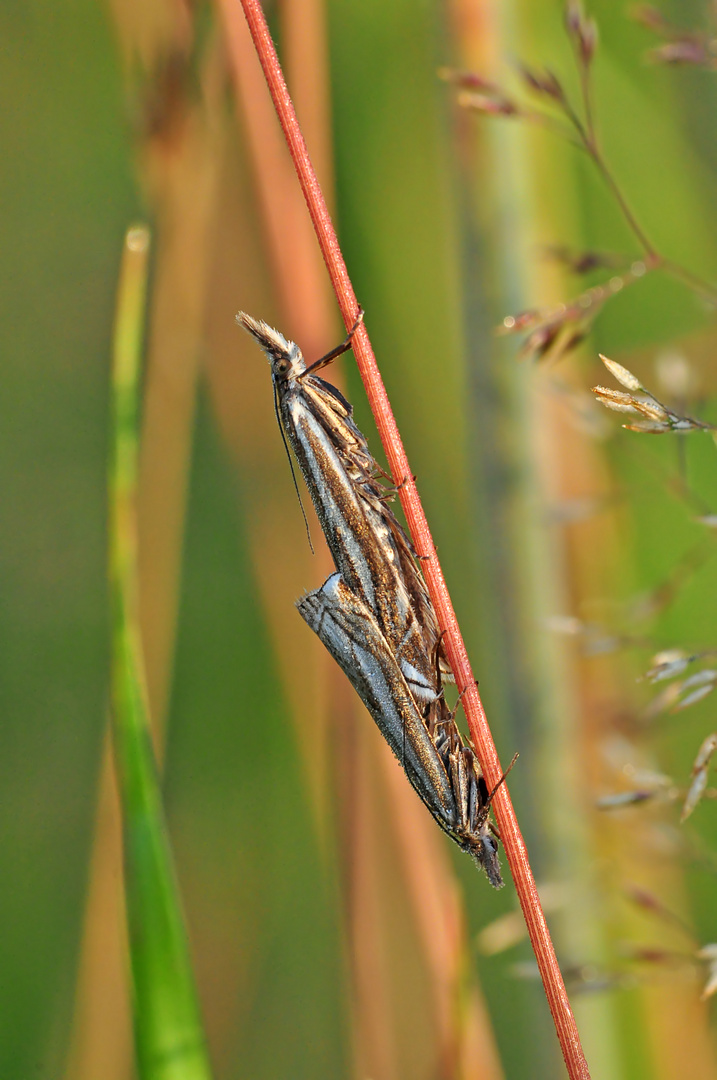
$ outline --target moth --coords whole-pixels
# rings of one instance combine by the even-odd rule
[[[308,368],[299,347],[267,324],[240,312],[236,320],[257,340],[270,361],[276,409],[282,429],[298,461],[333,559],[346,584],[372,611],[417,701],[430,702],[440,695],[440,681],[436,675],[436,655],[445,678],[449,669],[441,657],[440,638],[435,615],[408,538],[386,501],[393,495],[377,481],[380,472],[364,437],[353,420],[353,409],[340,391],[315,373],[349,347],[352,334],[339,346]]]
[[[488,820],[493,795],[504,779],[489,793],[477,761],[471,749],[465,745],[445,701],[441,699],[426,707],[428,720],[420,713],[408,684],[371,610],[347,586],[339,573],[334,573],[321,587],[297,601],[298,611],[342,668],[369,711],[414,788],[439,825],[485,872],[495,889],[503,886],[497,851],[497,842]]]
[[[394,495],[379,482],[381,472],[353,418],[353,410],[340,391],[315,373],[349,347],[353,330],[342,344],[308,368],[299,347],[265,323],[240,312],[236,320],[254,336],[270,360],[277,418],[300,466],[338,572],[296,604],[299,612],[344,670],[406,772],[411,783],[440,826],[484,869],[493,887],[503,885],[495,840],[488,818],[494,791],[489,793],[474,753],[464,742],[442,693],[447,670],[435,614],[410,543],[387,501]]]

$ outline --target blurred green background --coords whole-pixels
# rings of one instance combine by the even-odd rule
[[[293,600],[330,572],[325,551],[311,559],[274,420],[267,364],[232,321],[240,307],[277,325],[313,358],[339,340],[342,332],[236,5],[29,3],[2,7],[2,354],[2,723],[0,727],[0,1075],[6,1080],[132,1077],[116,820],[104,756],[108,693],[106,473],[110,344],[123,232],[139,218],[153,228],[139,523],[142,624],[168,817],[216,1077],[555,1078],[562,1069],[549,1015],[524,941],[486,953],[485,928],[515,931],[513,886],[496,895],[402,790],[367,719],[293,611]],[[287,0],[268,12],[411,461],[503,759],[522,754],[510,784],[539,880],[552,885],[550,919],[595,1080],[717,1078],[713,1005],[699,1000],[708,971],[694,954],[717,937],[717,823],[708,799],[681,830],[678,811],[698,746],[715,726],[714,698],[646,722],[643,709],[660,688],[636,681],[659,648],[717,649],[715,532],[694,519],[717,509],[716,446],[708,433],[650,438],[626,431],[589,401],[588,387],[613,381],[596,359],[601,351],[627,365],[660,398],[670,397],[664,355],[680,356],[688,412],[717,423],[714,312],[667,274],[648,275],[607,304],[587,342],[557,364],[518,360],[514,340],[493,334],[505,314],[574,298],[586,284],[543,255],[546,244],[641,254],[590,162],[549,133],[460,111],[438,67],[473,67],[514,88],[516,58],[557,71],[575,96],[577,83],[559,2]],[[600,27],[594,98],[606,155],[657,249],[707,280],[717,281],[715,74],[644,63],[655,37],[605,0],[590,8]],[[586,656],[585,635],[555,635],[545,621],[558,614],[598,626],[623,644]],[[608,814],[594,809],[599,796],[647,784],[678,793]],[[340,375],[378,457],[378,441],[351,361]],[[695,0],[664,13],[706,27],[707,10]]]

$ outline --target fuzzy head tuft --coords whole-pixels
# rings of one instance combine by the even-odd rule
[[[293,342],[288,340],[278,331],[262,320],[258,320],[243,312],[239,312],[236,317],[237,323],[245,329],[254,337],[269,359],[274,378],[289,379],[297,377],[306,367],[300,348]]]

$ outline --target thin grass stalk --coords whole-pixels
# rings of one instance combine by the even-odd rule
[[[156,213],[157,256],[154,269],[142,423],[140,480],[138,500],[140,614],[149,698],[155,742],[160,759],[164,740],[172,676],[188,482],[192,450],[198,371],[204,327],[207,277],[216,202],[219,133],[221,122],[221,58],[215,41],[210,41],[201,69],[203,97],[188,114],[180,137],[168,152],[159,140],[148,141],[145,147],[143,175],[152,181],[152,204]]]
[[[266,97],[260,70],[239,9],[231,0],[217,0],[227,41],[232,77],[243,122],[260,205],[267,252],[288,333],[300,340],[307,355],[324,351],[328,339],[335,333],[330,291],[322,271],[321,258],[310,224],[303,212],[302,202],[271,106]]]
[[[347,813],[346,904],[351,960],[352,1021],[354,1032],[355,1077],[376,1077],[382,1080],[400,1080],[404,1060],[395,1023],[394,1002],[395,986],[391,977],[396,945],[388,929],[386,916],[387,896],[391,888],[385,874],[387,839],[381,807],[381,793],[377,778],[377,741],[369,727],[355,723],[350,755],[343,758],[350,763],[352,787]]]
[[[459,687],[464,690],[463,703],[476,750],[490,787],[499,781],[502,770],[423,509],[364,324],[354,336],[355,356],[393,477],[397,485],[413,542],[422,561],[426,580],[444,638],[446,652]],[[359,307],[327,208],[307,150],[260,3],[256,0],[242,0],[242,5],[292,157],[347,330],[357,318]],[[587,1078],[590,1074],[533,878],[527,852],[506,784],[502,785],[494,802],[496,817],[570,1078]]]
[[[127,935],[124,923],[123,898],[116,885],[122,874],[120,817],[112,756],[112,745],[108,728],[104,740],[90,869],[86,898],[70,1042],[63,1073],[64,1080],[129,1080],[133,1073],[132,1038],[128,973],[126,969]]]
[[[138,1067],[141,1080],[210,1080],[211,1075],[197,1001],[178,889],[174,874],[150,732],[137,609],[136,520],[140,363],[143,335],[150,233],[143,227],[133,227],[126,235],[118,292],[113,353],[111,451],[109,474],[109,574],[112,635],[111,691],[113,746],[123,825],[124,877],[133,988],[133,1011]]]
[[[327,0],[284,0],[281,6],[281,33],[285,46],[284,53],[288,84],[291,88],[297,111],[302,120],[302,128],[329,207],[333,207],[335,200],[335,182],[333,166],[332,125],[331,117],[332,107],[327,18]]]
[[[438,1041],[437,1077],[459,1080],[474,1075],[475,1056],[481,1063],[480,1080],[503,1080],[504,1074],[489,1015],[471,968],[463,897],[451,867],[447,848],[434,824],[412,792],[394,758],[385,753],[381,760],[386,783],[394,812],[392,826],[396,836],[409,898],[417,926],[417,932],[431,976],[433,1004]]]
[[[564,640],[539,629],[548,615],[565,610],[582,612],[592,597],[596,570],[604,571],[615,551],[607,513],[582,522],[549,524],[552,509],[580,498],[599,500],[606,484],[599,444],[576,427],[574,414],[552,385],[556,373],[545,367],[486,360],[481,339],[473,358],[476,383],[473,404],[482,453],[481,480],[491,468],[514,477],[507,497],[504,486],[483,482],[482,505],[502,534],[502,543],[495,544],[492,612],[503,635],[495,678],[508,681],[503,696],[517,724],[522,715],[533,731],[531,760],[523,764],[529,775],[533,845],[542,848],[541,868],[546,880],[571,881],[571,899],[550,922],[560,957],[589,959],[601,970],[608,970],[613,958],[606,955],[606,921],[592,872],[597,857],[586,798],[585,758],[598,760],[597,751],[585,754],[581,678],[586,674]],[[541,265],[538,281],[528,281],[541,237],[560,233],[556,213],[570,220],[570,174],[564,159],[572,150],[520,124],[467,124],[460,108],[455,115],[457,153],[464,185],[465,235],[476,230],[493,251],[490,282],[499,281],[501,312],[525,309],[535,293],[545,304],[565,294],[564,270],[556,264]],[[483,18],[477,18],[475,0],[449,0],[457,69],[480,72],[498,84],[512,65],[511,50],[524,17],[519,4],[483,5]],[[618,1076],[620,1070],[613,999],[609,995],[583,994],[573,1001],[582,1038],[593,1069],[600,1075]],[[491,407],[497,393],[509,406],[510,424]],[[469,307],[484,301],[472,291],[467,300]],[[544,141],[552,153],[547,160],[539,154]],[[579,560],[583,548],[588,565]]]

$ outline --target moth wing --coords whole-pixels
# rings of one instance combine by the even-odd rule
[[[373,614],[363,601],[346,586],[340,574],[335,573],[319,589],[306,595],[297,602],[299,613],[319,637],[344,671],[406,772],[413,786],[439,823],[450,831],[457,823],[457,808],[450,781],[441,758],[418,710],[405,678]]]

